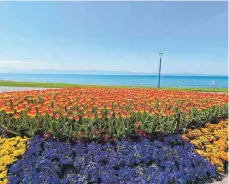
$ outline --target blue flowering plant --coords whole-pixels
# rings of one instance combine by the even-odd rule
[[[9,184],[19,184],[17,183],[28,184],[32,183],[35,184],[45,183],[54,184],[88,184],[92,183],[115,184],[134,184],[132,183],[146,184],[173,183],[182,184],[199,182],[204,183],[205,179],[217,177],[216,168],[198,154],[194,152],[194,147],[189,143],[185,141],[178,135],[166,136],[161,140],[153,140],[145,139],[138,142],[125,141],[125,140],[114,143],[109,143],[101,144],[96,142],[72,144],[68,142],[60,142],[50,139],[46,141],[38,135],[30,140],[27,151],[22,158],[13,164],[9,169],[8,177],[9,179]]]

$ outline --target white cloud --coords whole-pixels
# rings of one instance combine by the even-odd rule
[[[51,63],[43,62],[21,61],[19,60],[0,60],[0,72],[4,72],[4,70],[8,69],[12,69],[18,71],[25,71],[41,69],[45,69],[62,70],[98,70],[117,71],[134,71],[134,69],[135,69],[134,64],[130,67],[121,67],[122,62],[126,62],[124,60],[120,60],[115,63],[113,59],[108,61],[111,61],[109,62],[114,64],[113,66],[107,62],[108,60],[98,60],[103,63],[98,64],[96,62],[88,64],[87,62],[70,63],[66,62],[60,63],[49,62]],[[138,71],[139,70],[135,70],[136,71]],[[144,72],[144,67],[143,70]]]
[[[13,60],[0,60],[0,67],[5,67],[15,69],[20,69],[24,70],[31,69],[37,69],[41,67],[42,68],[47,67],[47,63],[41,62],[31,62],[27,61]]]
[[[43,62],[24,61],[16,60],[0,60],[0,67],[6,68],[10,68],[12,69],[25,71],[28,70],[45,69],[65,70],[67,70],[74,69],[70,66],[65,64],[59,64]]]
[[[141,56],[137,56],[113,57],[98,56],[93,58],[87,57],[77,58],[75,62],[66,60],[63,62],[43,62],[12,60],[0,60],[0,72],[7,72],[7,70],[11,71],[12,69],[18,71],[24,71],[40,69],[66,70],[95,70],[118,71],[140,72],[151,73],[157,73],[159,64],[159,55],[152,56],[146,55],[145,57]],[[181,73],[216,74],[227,75],[228,71],[227,62],[223,60],[219,61],[211,57],[207,58],[203,57],[204,58],[195,59],[195,57],[189,58],[178,56],[171,55],[167,53],[163,56],[162,63],[162,68],[161,72],[165,74],[174,73]],[[92,60],[95,62],[90,62]]]

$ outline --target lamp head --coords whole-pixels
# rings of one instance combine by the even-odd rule
[[[161,58],[163,55],[163,53],[158,53]]]

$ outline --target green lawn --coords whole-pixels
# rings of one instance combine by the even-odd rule
[[[74,84],[56,83],[49,83],[31,82],[26,82],[10,81],[6,81],[0,80],[0,86],[5,86],[24,87],[34,87],[53,88],[57,88],[76,87],[107,87],[126,88],[137,88],[134,86],[110,86],[90,85]],[[165,87],[167,88],[159,88],[162,89],[173,90],[192,91],[211,92],[228,92],[228,88],[217,88],[213,89],[209,88],[172,88]],[[139,88],[144,88],[155,89],[155,87],[136,87]]]

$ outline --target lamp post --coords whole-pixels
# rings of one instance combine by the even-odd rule
[[[160,57],[159,68],[159,75],[158,84],[158,88],[160,88],[160,82],[161,68],[161,60],[163,53],[158,53]]]

